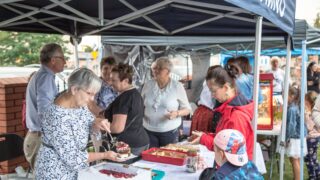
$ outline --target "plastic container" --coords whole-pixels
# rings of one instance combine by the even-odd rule
[[[142,159],[147,161],[156,162],[162,163],[175,165],[180,166],[186,165],[187,155],[186,153],[170,150],[163,149],[157,148],[152,148],[148,150],[142,152]],[[172,152],[182,155],[180,156],[184,156],[184,158],[172,157],[158,155],[150,154],[153,152],[159,150],[165,152]]]
[[[188,155],[186,167],[186,171],[191,173],[195,173],[196,172],[198,168],[197,169],[198,157],[199,159],[198,154],[196,150],[189,150],[187,154]]]

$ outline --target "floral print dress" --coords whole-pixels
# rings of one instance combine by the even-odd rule
[[[38,153],[38,156],[36,161],[35,176],[37,180],[76,180],[78,177],[78,171],[87,167],[88,167],[88,154],[86,150],[89,135],[94,118],[90,111],[85,107],[70,109],[64,108],[52,103],[46,111],[42,123],[42,144]]]

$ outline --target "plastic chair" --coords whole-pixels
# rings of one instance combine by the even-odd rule
[[[18,135],[16,134],[0,134],[0,162],[14,159],[15,158],[22,156],[24,156],[23,145],[24,139]],[[26,176],[27,177],[30,170],[30,167]]]

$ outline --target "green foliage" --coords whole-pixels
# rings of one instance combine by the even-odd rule
[[[84,51],[84,52],[91,53],[93,50],[93,48],[89,46],[85,46]]]
[[[317,16],[314,23],[314,27],[319,28],[320,28],[320,13],[317,13]]]
[[[0,66],[22,66],[30,64],[39,64],[39,53],[42,46],[48,43],[56,43],[62,46],[65,54],[71,54],[67,50],[65,45],[67,42],[62,39],[62,35],[41,34],[31,33],[9,32],[0,31]]]

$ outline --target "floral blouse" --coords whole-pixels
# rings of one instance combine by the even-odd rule
[[[102,85],[100,90],[97,94],[95,98],[98,106],[102,109],[106,109],[115,99],[118,95],[118,93],[109,85],[103,81],[102,80]]]
[[[86,150],[89,135],[94,118],[90,111],[85,107],[74,109],[67,109],[54,104],[51,104],[44,114],[44,118],[42,122],[42,144],[38,153],[38,156],[36,161],[35,176],[37,180],[59,179],[72,180],[76,180],[78,177],[78,171],[87,167],[88,154]]]

